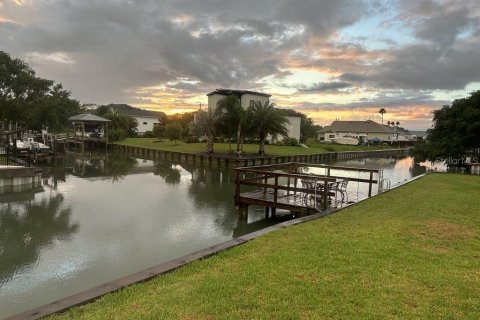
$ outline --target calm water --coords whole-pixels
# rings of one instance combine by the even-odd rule
[[[156,162],[117,155],[95,155],[85,156],[69,154],[66,159],[45,174],[41,188],[17,194],[0,193],[0,318],[30,309],[206,247],[275,223],[280,220],[263,221],[263,209],[253,207],[247,223],[238,220],[233,203],[234,187],[232,170],[215,167],[160,161]],[[413,163],[411,158],[397,159],[370,159],[343,161],[336,164],[374,168],[383,167],[385,176],[395,185],[425,172],[425,168]],[[361,193],[360,188],[352,184],[348,187]]]

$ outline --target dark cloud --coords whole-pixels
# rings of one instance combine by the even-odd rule
[[[362,82],[367,80],[368,78],[367,76],[362,74],[350,72],[346,72],[348,73],[343,73],[339,78],[340,80],[348,82]]]
[[[411,45],[395,52],[392,60],[385,62],[378,66],[370,76],[372,80],[376,81],[379,87],[414,89],[428,89],[432,90],[439,89],[449,90],[464,89],[469,83],[480,81],[480,55],[478,55],[480,48],[480,43],[467,43],[465,42],[447,50],[442,50],[430,45]]]
[[[415,33],[418,38],[427,40],[443,48],[450,46],[454,43],[460,33],[472,27],[476,27],[478,22],[476,18],[469,16],[469,11],[465,8],[451,12],[441,12],[435,16],[431,16],[421,23]]]

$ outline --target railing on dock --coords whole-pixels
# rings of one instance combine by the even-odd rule
[[[331,188],[331,184],[341,181],[364,183],[368,184],[368,197],[372,197],[373,185],[378,184],[382,169],[370,169],[318,164],[296,163],[279,164],[236,168],[235,204],[239,207],[242,216],[249,205],[260,205],[274,209],[279,208],[301,213],[309,213],[312,211],[327,210],[329,197],[336,196],[337,190]],[[351,175],[344,175],[332,174],[339,171],[350,173],[366,173],[368,178],[355,177]],[[313,174],[304,172],[312,168],[323,169],[324,174]],[[306,181],[311,181],[314,188],[306,187]],[[342,202],[344,198],[342,194]]]
[[[22,150],[13,148],[7,145],[8,146],[0,146],[0,165],[7,166],[21,166],[30,167],[34,157],[31,150]]]

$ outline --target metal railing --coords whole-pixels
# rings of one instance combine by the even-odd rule
[[[30,167],[33,159],[32,152],[31,150],[22,150],[11,147],[7,145],[8,146],[0,146],[0,165],[5,166],[21,166]]]

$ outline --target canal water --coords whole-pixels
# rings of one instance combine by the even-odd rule
[[[233,169],[189,163],[174,163],[165,160],[155,161],[139,159],[117,154],[80,154],[68,153],[64,159],[58,159],[55,168],[46,168],[41,187],[16,193],[4,191],[0,194],[0,319],[84,290],[192,252],[277,223],[282,220],[265,220],[262,208],[252,208],[248,222],[238,220],[233,202],[234,188]],[[426,168],[414,163],[410,157],[401,158],[369,159],[343,161],[335,164],[373,168],[384,167],[384,177],[391,180],[393,186],[425,172]]]

